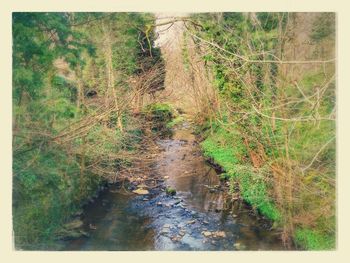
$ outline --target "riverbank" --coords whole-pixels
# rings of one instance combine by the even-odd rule
[[[172,137],[158,139],[151,151],[155,158],[152,162],[135,164],[132,170],[132,175],[128,180],[120,181],[104,191],[95,202],[85,206],[84,211],[80,218],[83,222],[81,229],[87,232],[87,236],[65,242],[64,250],[260,250],[283,250],[284,248],[278,237],[278,233],[274,232],[268,222],[254,212],[247,204],[238,198],[238,193],[232,195],[229,191],[229,181],[221,180],[214,168],[210,166],[202,156],[199,145],[188,123],[184,122],[174,128]],[[142,155],[149,154],[148,149]],[[173,188],[175,192],[166,191]]]

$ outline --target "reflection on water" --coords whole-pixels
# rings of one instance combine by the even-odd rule
[[[244,249],[253,250],[284,250],[277,232],[272,231],[262,225],[267,222],[256,217],[250,208],[245,204],[239,201],[233,202],[224,183],[220,182],[218,175],[213,168],[208,165],[200,154],[199,148],[194,137],[186,125],[175,131],[172,139],[159,140],[158,143],[162,149],[149,175],[165,178],[165,186],[150,190],[150,194],[145,196],[137,196],[114,186],[104,192],[97,201],[86,207],[82,217],[85,229],[91,237],[78,239],[68,242],[65,249],[70,250],[240,250]],[[175,188],[177,192],[176,197],[168,196],[163,192],[166,185]]]

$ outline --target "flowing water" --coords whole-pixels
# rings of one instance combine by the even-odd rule
[[[135,195],[120,185],[113,185],[106,190],[92,203],[85,207],[81,218],[84,223],[84,230],[89,233],[89,237],[83,237],[65,242],[65,250],[200,250],[285,250],[279,238],[279,233],[271,229],[267,221],[255,215],[251,208],[241,201],[232,198],[232,194],[228,194],[228,182],[221,182],[217,173],[205,160],[201,155],[198,144],[187,123],[175,130],[173,137],[169,139],[159,139],[157,143],[161,150],[155,162],[151,164],[147,177],[152,178],[163,178],[165,182],[155,187],[150,187],[148,195]],[[177,190],[175,196],[167,195],[164,190],[168,185]]]

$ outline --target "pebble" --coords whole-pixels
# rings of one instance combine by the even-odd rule
[[[197,221],[195,220],[191,220],[186,223],[188,224],[193,224]]]
[[[209,231],[203,231],[202,233],[205,237],[209,237],[213,234]]]
[[[186,233],[186,231],[184,230],[180,230],[179,233],[180,236],[184,236]]]
[[[181,236],[174,236],[170,238],[172,239],[171,240],[175,242],[179,242],[182,238]]]
[[[242,247],[243,246],[239,243],[235,243],[234,246],[236,249],[241,249]]]
[[[149,194],[149,191],[145,189],[139,189],[135,190],[132,192],[140,195],[144,195]]]
[[[170,232],[169,228],[163,228],[160,233],[161,234],[166,234]]]
[[[157,206],[162,206],[162,202],[157,202]]]
[[[224,237],[226,237],[226,233],[223,231],[215,231],[217,232],[213,232],[214,237],[226,238]]]

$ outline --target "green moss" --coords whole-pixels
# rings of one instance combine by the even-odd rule
[[[212,135],[200,144],[206,157],[211,159],[225,170],[225,176],[237,181],[240,183],[240,188],[241,194],[245,201],[246,201],[254,207],[259,210],[260,213],[271,220],[278,221],[281,217],[279,212],[268,195],[268,187],[265,182],[263,175],[262,176],[263,169],[255,171],[248,165],[240,165],[241,162],[239,157],[246,154],[244,146],[241,139],[238,134],[232,133],[229,134],[221,129],[219,129]]]
[[[295,240],[296,244],[308,250],[334,250],[335,248],[335,235],[332,235],[318,232],[315,230],[303,228],[301,228],[296,230],[295,236]]]
[[[186,120],[185,119],[183,116],[179,116],[173,119],[169,122],[166,125],[167,128],[172,128],[177,125],[182,123]]]
[[[155,103],[147,106],[143,109],[143,115],[150,119],[151,119],[154,121],[167,122],[171,120],[173,116],[173,110],[171,106],[167,104],[163,103]]]
[[[169,187],[167,187],[166,190],[166,194],[169,195],[173,196],[176,195],[176,189]]]
[[[280,213],[269,197],[267,189],[269,188],[266,183],[262,174],[264,169],[255,170],[251,167],[246,165],[236,165],[233,169],[229,171],[233,178],[237,180],[240,184],[240,187],[242,198],[254,207],[259,210],[259,212],[270,220],[277,221],[281,219]]]

